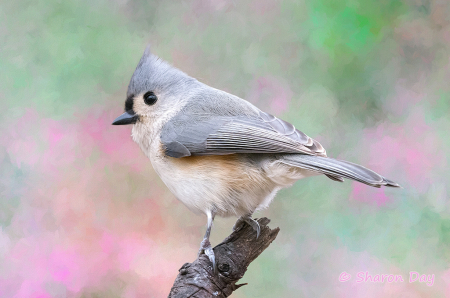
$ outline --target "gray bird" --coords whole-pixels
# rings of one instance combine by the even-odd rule
[[[282,188],[290,186],[297,180],[310,176],[325,175],[332,180],[342,182],[347,178],[375,187],[399,187],[398,184],[360,165],[327,157],[326,152],[320,143],[298,130],[291,124],[262,111],[244,99],[206,85],[175,68],[151,53],[147,47],[129,83],[125,105],[125,113],[114,120],[113,125],[133,124],[132,137],[149,159],[158,175],[174,195],[191,210],[196,213],[204,213],[207,217],[207,229],[198,254],[205,253],[216,269],[215,258],[209,239],[212,225],[215,215],[224,217],[235,216],[239,218],[234,228],[238,228],[245,221],[255,229],[257,238],[260,231],[258,223],[251,217],[254,212],[268,207],[277,192]]]

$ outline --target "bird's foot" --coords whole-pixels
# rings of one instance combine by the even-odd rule
[[[200,249],[198,253],[198,257],[199,256],[203,253],[208,257],[213,266],[214,273],[217,273],[217,265],[216,265],[214,252],[210,243],[209,239],[205,238],[201,243]]]
[[[238,219],[233,227],[233,231],[235,231],[241,228],[244,222],[250,225],[256,233],[257,234],[256,238],[259,238],[260,232],[260,226],[258,222],[249,216],[247,215],[248,216],[243,216]]]

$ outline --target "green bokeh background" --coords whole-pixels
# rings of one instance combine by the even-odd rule
[[[255,215],[269,217],[282,230],[277,239],[250,267],[242,281],[250,283],[236,292],[233,297],[450,297],[450,208],[448,191],[450,147],[450,3],[443,1],[308,0],[298,1],[102,1],[0,1],[0,95],[3,111],[0,121],[0,292],[2,297],[166,297],[180,265],[194,259],[207,219],[192,214],[170,194],[131,139],[129,127],[110,127],[110,123],[122,111],[128,82],[146,45],[150,43],[154,53],[190,75],[210,85],[247,99],[263,110],[283,118],[323,144],[329,156],[363,164],[400,183],[404,189],[373,189],[350,182],[340,184],[321,177],[302,180],[279,194],[269,209]],[[126,252],[119,247],[110,251],[96,246],[107,232],[112,246],[135,236],[145,243],[143,251],[133,248],[128,250],[144,267],[107,267]],[[362,271],[377,274],[402,274],[405,283],[355,283],[356,273]],[[92,261],[88,256],[101,251],[105,254],[101,278],[83,279],[79,276],[97,276],[95,271],[79,269]],[[234,219],[216,219],[211,241],[216,244],[230,232]],[[407,281],[410,271],[436,275],[433,286]],[[75,266],[54,258],[56,245],[73,257]],[[54,125],[59,133],[55,145],[46,137]],[[338,278],[344,270],[352,275],[352,281],[340,282]],[[75,197],[67,204],[60,196],[62,190]],[[64,269],[64,278],[58,276],[52,266]],[[72,200],[84,202],[83,208],[77,209]],[[29,260],[42,260],[37,267]],[[87,211],[92,221],[83,220]]]

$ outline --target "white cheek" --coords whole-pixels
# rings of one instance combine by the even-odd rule
[[[157,154],[160,147],[159,145],[161,131],[164,125],[180,111],[186,103],[185,101],[177,102],[175,98],[166,98],[163,100],[158,100],[154,105],[150,106],[146,105],[141,98],[136,98],[134,105],[135,112],[139,115],[140,119],[133,127],[132,132],[132,137],[135,142],[139,144],[140,147],[149,158]],[[153,144],[155,140],[157,140],[157,144]]]
[[[133,103],[133,109],[138,115],[145,116],[147,117],[152,115],[153,114],[155,110],[156,104],[152,106],[146,105],[141,96],[138,97],[136,97]]]

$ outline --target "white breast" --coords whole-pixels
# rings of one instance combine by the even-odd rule
[[[302,171],[293,169],[269,160],[260,164],[253,162],[249,162],[248,156],[244,154],[238,154],[214,156],[193,156],[181,158],[174,158],[164,155],[164,149],[160,141],[160,132],[162,127],[163,119],[155,119],[152,125],[146,125],[143,121],[135,124],[132,132],[132,136],[150,160],[156,172],[172,193],[192,211],[196,213],[206,213],[214,210],[218,216],[241,216],[259,209],[267,208],[278,190],[291,184],[296,180],[309,175]],[[148,129],[152,127],[157,129]]]

